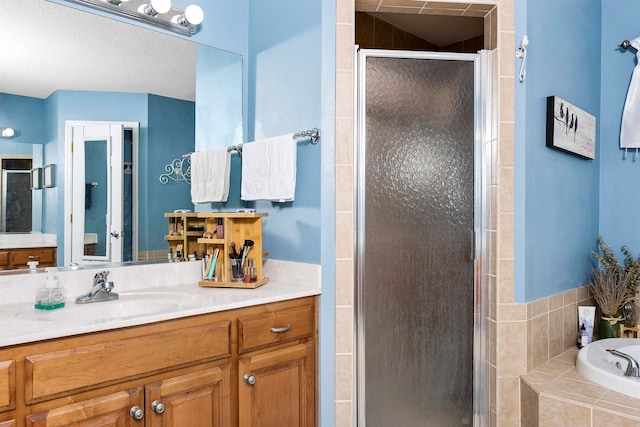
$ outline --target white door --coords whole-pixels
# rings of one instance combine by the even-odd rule
[[[103,122],[99,123],[79,122],[67,122],[67,131],[68,151],[66,156],[70,181],[65,197],[70,199],[71,214],[67,218],[69,224],[65,229],[70,231],[70,245],[65,245],[65,264],[72,263],[83,264],[93,262],[122,262],[122,204],[123,182],[123,124]]]

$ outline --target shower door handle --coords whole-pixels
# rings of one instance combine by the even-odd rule
[[[119,233],[117,231],[113,231],[109,234],[113,237],[117,239],[119,238]]]

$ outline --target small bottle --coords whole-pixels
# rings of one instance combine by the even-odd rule
[[[58,270],[54,267],[46,268],[47,278],[44,283],[44,287],[39,289],[36,294],[35,309],[50,310],[64,307],[65,303],[64,298],[64,290],[58,286],[58,282],[55,275]]]
[[[578,341],[577,345],[579,349],[585,346],[589,343],[588,340],[588,335],[584,324],[581,324],[581,325],[578,336]]]
[[[218,218],[217,221],[216,233],[218,239],[223,239],[224,237],[224,233],[223,218]]]

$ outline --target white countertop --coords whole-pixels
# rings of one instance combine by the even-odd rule
[[[171,287],[140,289],[132,293],[122,292],[119,300],[77,305],[73,300],[67,300],[65,307],[49,311],[35,309],[33,304],[22,304],[4,305],[0,307],[0,347],[74,335],[145,324],[203,314],[310,296],[317,295],[321,292],[317,288],[270,282],[255,289],[206,288],[191,284]],[[128,314],[121,318],[90,318],[74,313],[75,309],[100,311],[109,305],[113,306],[122,302],[147,300],[150,305],[159,304],[159,312],[143,315]],[[176,306],[162,310],[162,304],[172,299],[176,300]],[[166,297],[159,302],[158,297],[166,292]],[[174,298],[179,294],[183,294],[186,298]],[[144,298],[147,292],[150,298]]]
[[[53,247],[57,247],[57,236],[54,234],[30,233],[0,233],[0,248],[4,249],[21,248]]]
[[[215,288],[198,286],[201,264],[197,262],[167,263],[109,268],[109,280],[113,280],[116,292],[121,296],[118,300],[85,304],[75,304],[75,298],[90,289],[93,276],[99,270],[62,271],[58,273],[59,282],[66,292],[66,307],[49,311],[34,309],[35,292],[42,284],[46,276],[45,272],[0,275],[0,347],[15,345],[68,336],[133,326],[310,296],[320,295],[320,265],[272,261],[264,264],[264,275],[271,278],[269,282],[255,289]]]

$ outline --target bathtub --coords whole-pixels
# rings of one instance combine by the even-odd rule
[[[636,398],[640,398],[640,378],[636,378],[624,376],[625,371],[628,363],[626,359],[612,354],[606,351],[608,349],[616,349],[631,356],[635,359],[640,362],[640,338],[610,338],[595,341],[582,348],[578,353],[576,364],[576,369],[584,378],[610,389]]]

